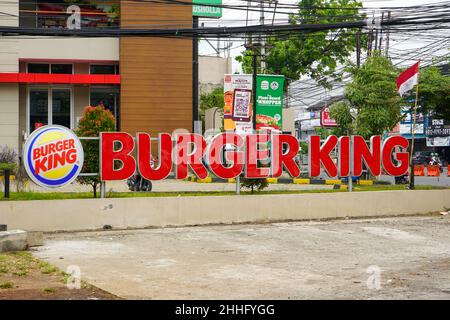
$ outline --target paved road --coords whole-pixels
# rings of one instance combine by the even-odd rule
[[[415,177],[415,184],[418,185],[429,185],[436,186],[449,187],[450,185],[450,177],[448,177],[445,172],[445,176],[443,173],[440,177],[421,177],[419,176]],[[381,180],[390,181],[388,182],[394,183],[394,178],[392,177],[387,176],[383,176],[379,179]]]
[[[35,255],[56,265],[64,270],[71,265],[80,266],[83,279],[110,292],[125,298],[168,299],[296,299],[339,298],[362,299],[392,298],[407,299],[450,299],[450,217],[437,214],[432,216],[317,222],[278,223],[262,225],[215,226],[124,231],[111,231],[48,235],[44,247],[39,248]]]

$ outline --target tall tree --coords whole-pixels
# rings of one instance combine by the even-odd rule
[[[442,74],[441,70],[437,67],[428,67],[420,70],[419,81],[419,87],[420,103],[421,107],[419,111],[425,114],[429,112],[434,112],[436,118],[442,118],[450,121],[450,77]]]
[[[350,130],[354,133],[368,138],[373,135],[380,135],[393,129],[401,119],[401,106],[403,102],[397,91],[396,84],[396,79],[399,73],[398,69],[393,65],[389,59],[378,54],[369,57],[361,68],[353,67],[349,70],[352,75],[352,82],[346,85],[344,94],[347,101],[336,103],[330,106],[330,113],[331,117],[335,118],[338,124],[344,128]]]
[[[356,47],[358,29],[340,29],[339,30],[321,31],[310,33],[287,33],[268,38],[268,43],[271,47],[266,57],[267,73],[286,75],[288,80],[297,80],[303,75],[309,76],[325,86],[329,86],[325,77],[337,77],[336,69],[339,64],[344,64],[349,56],[355,51]],[[305,24],[316,24],[358,21],[365,17],[359,11],[363,4],[359,1],[353,0],[302,0],[298,3],[299,11],[289,17],[289,23],[296,25]],[[252,50],[247,50],[235,59],[241,63],[244,73],[252,73]],[[362,43],[366,38],[361,37]]]

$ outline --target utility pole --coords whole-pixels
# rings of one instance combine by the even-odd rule
[[[360,62],[361,50],[360,32],[360,30],[358,30],[356,36],[356,56],[357,66],[359,69],[360,65],[361,61]]]
[[[253,129],[256,134],[256,106],[257,96],[256,92],[257,86],[257,56],[256,52],[253,52],[252,59],[253,64],[252,87],[253,101],[252,105],[252,109],[253,117],[252,115],[253,125]]]
[[[381,18],[380,31],[379,44],[378,49],[380,52],[381,55],[382,42],[383,40],[383,26],[382,26],[384,19],[384,12],[383,10]]]
[[[264,75],[266,68],[266,57],[265,38],[264,40],[262,34],[260,34],[260,37],[259,42],[261,45],[261,73],[263,73]],[[264,0],[260,0],[260,25],[264,25],[265,16],[264,15]]]
[[[389,55],[389,45],[390,35],[389,26],[387,26],[386,37],[385,54],[386,57],[390,56]],[[387,21],[390,21],[391,15],[391,11],[388,11]]]

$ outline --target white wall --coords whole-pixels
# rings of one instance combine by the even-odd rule
[[[5,144],[13,148],[18,152],[19,128],[19,90],[17,84],[0,84],[0,146]],[[13,73],[18,72],[18,51],[19,47],[18,40],[0,36],[0,72]],[[13,15],[18,16],[18,0],[0,0],[0,7],[2,12]],[[18,26],[18,18],[7,15],[2,15],[0,21],[2,26]]]
[[[207,92],[213,90],[214,88],[223,86],[223,82],[224,74],[232,73],[232,65],[231,58],[227,58],[212,56],[199,56],[199,74],[200,92]]]
[[[19,58],[24,59],[58,59],[81,60],[94,60],[119,61],[119,38],[75,38],[71,37],[65,38],[47,38],[25,39],[19,39]]]
[[[104,225],[111,225],[114,229],[218,224],[243,223],[353,217],[371,217],[392,215],[416,214],[440,211],[450,207],[450,190],[406,190],[397,191],[352,192],[304,194],[223,196],[125,198],[57,200],[17,201],[0,201],[0,222],[8,225],[8,229],[22,229],[28,231],[66,231],[102,229]]]

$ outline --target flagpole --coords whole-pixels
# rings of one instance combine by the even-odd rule
[[[414,182],[414,175],[413,154],[414,150],[415,134],[415,128],[416,122],[417,108],[419,93],[419,84],[420,68],[417,75],[416,95],[413,113],[413,115],[411,133],[411,138],[410,159],[410,170],[409,189],[413,191],[415,187]]]

